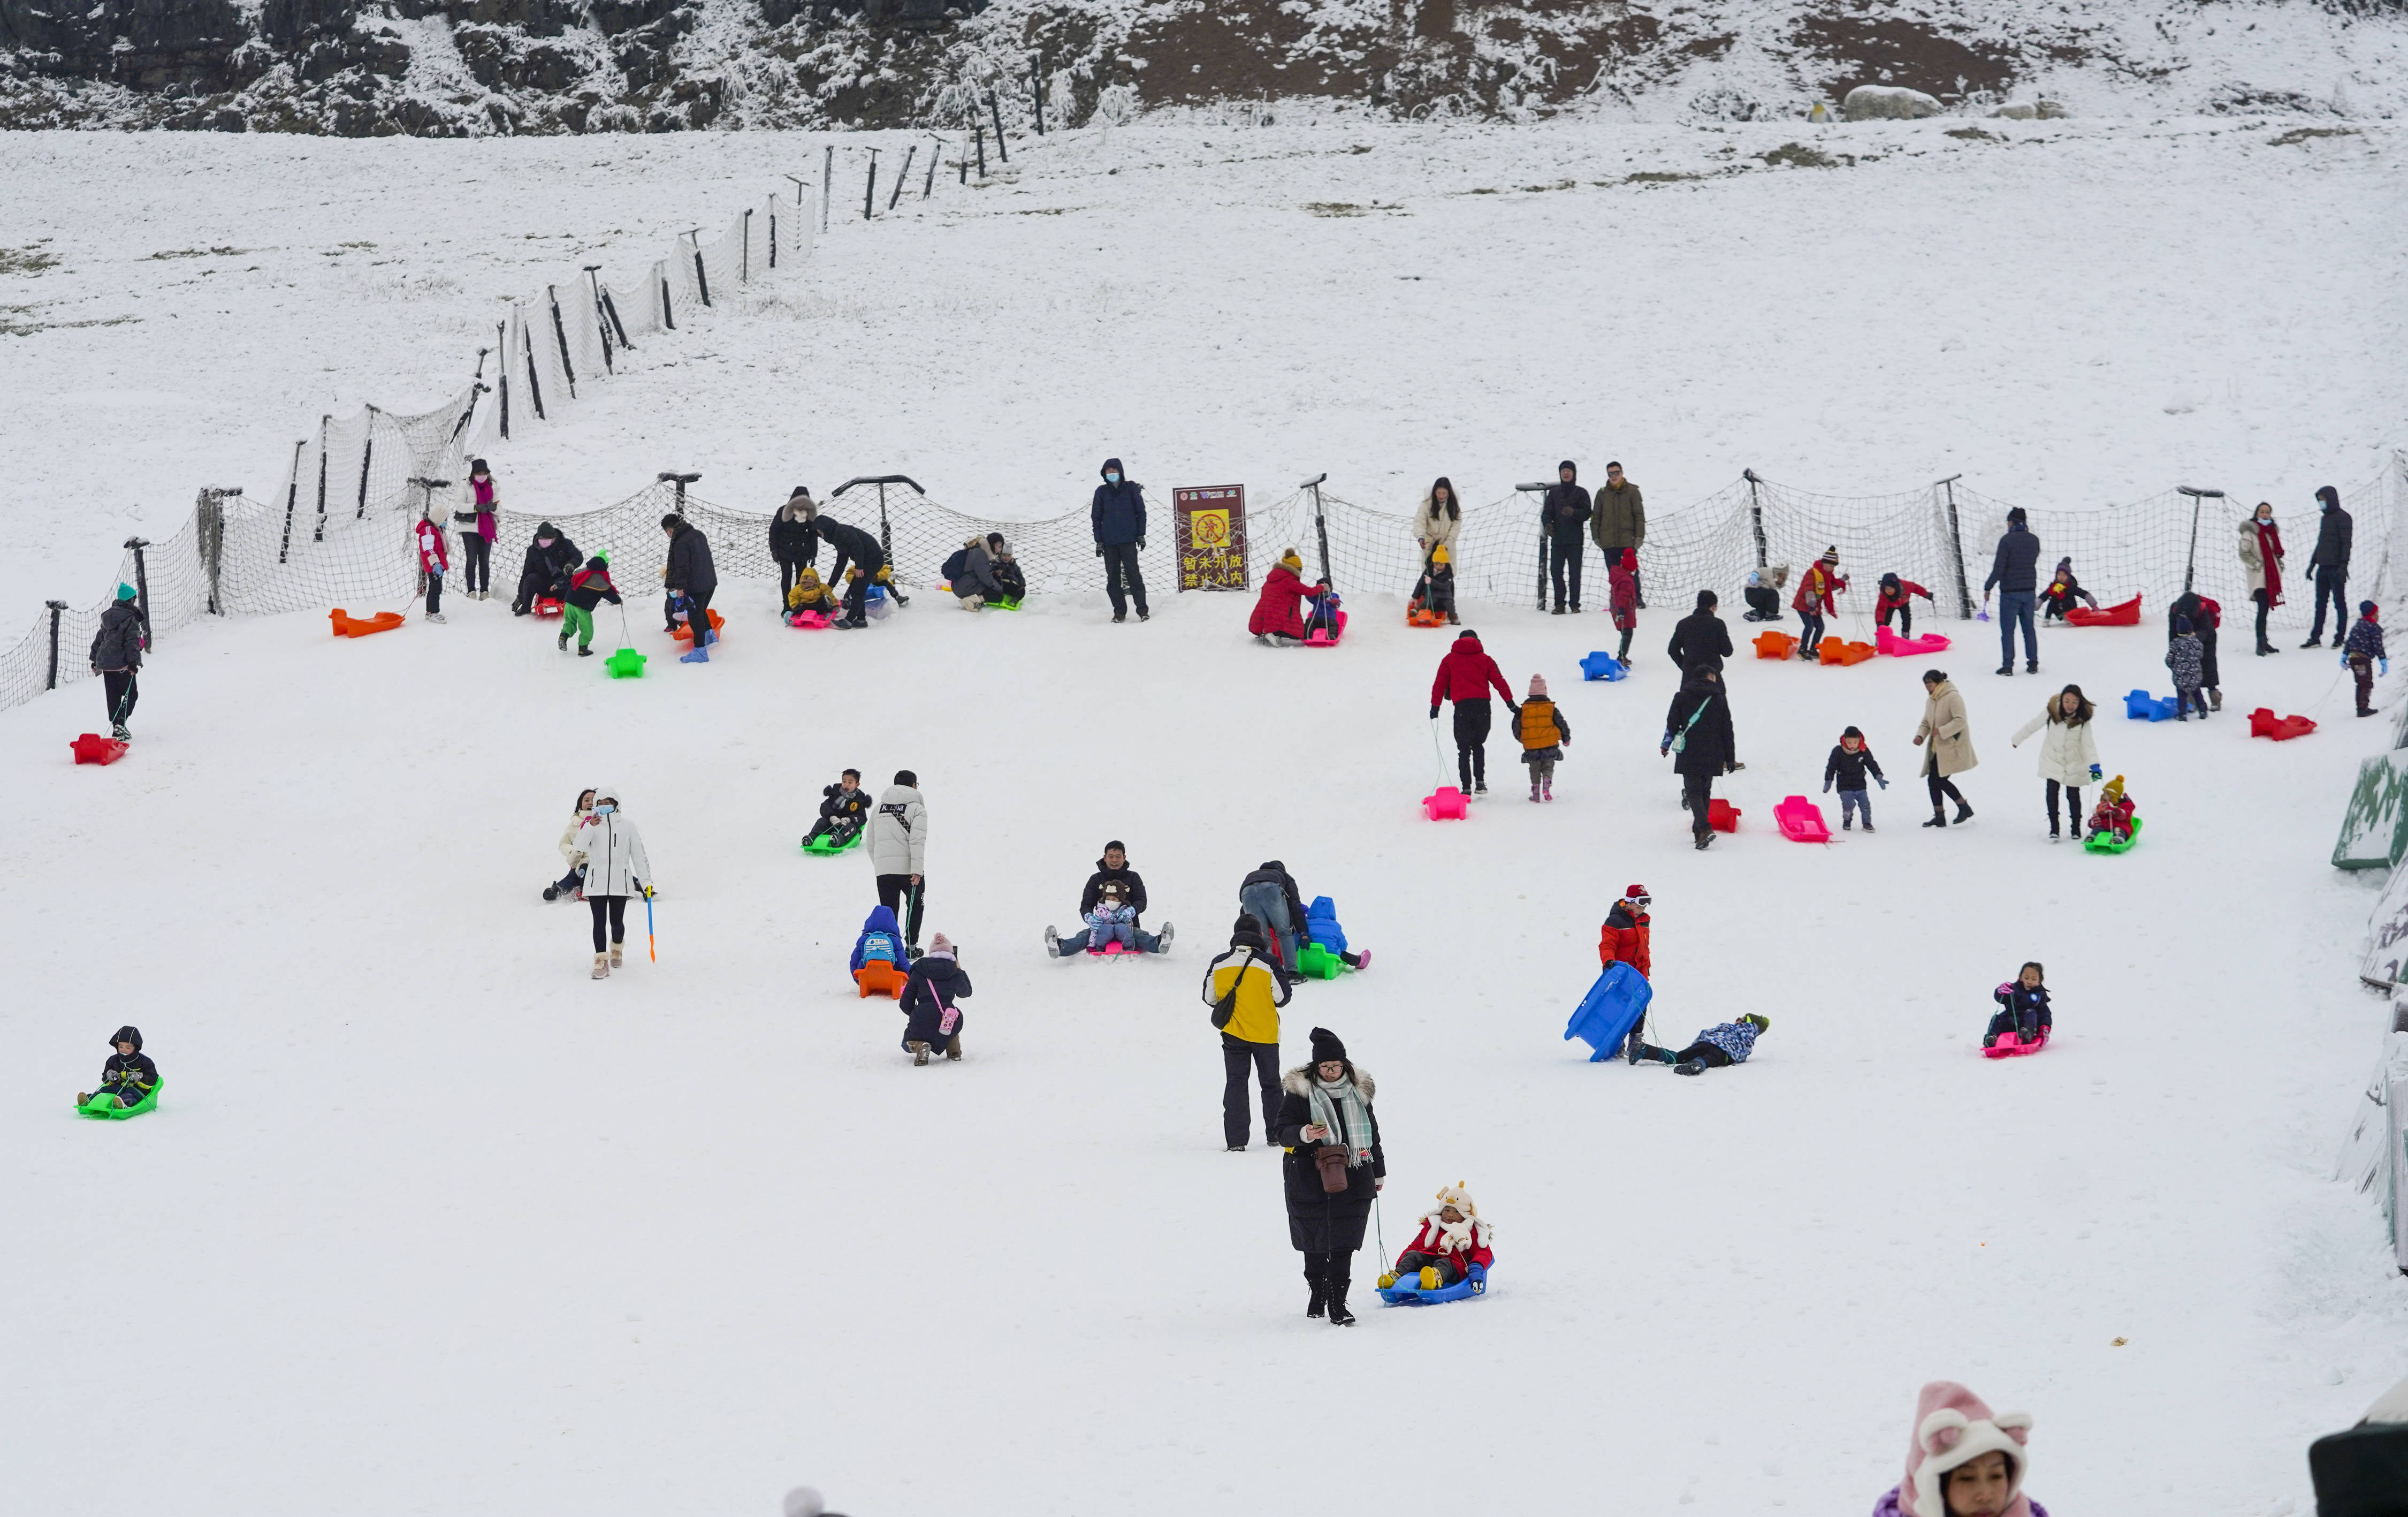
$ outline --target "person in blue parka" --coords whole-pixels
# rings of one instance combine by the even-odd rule
[[[1094,491],[1090,518],[1097,554],[1105,562],[1106,587],[1113,611],[1114,623],[1125,621],[1128,600],[1133,600],[1140,621],[1151,619],[1138,556],[1143,548],[1147,527],[1142,486],[1125,477],[1121,459],[1114,457],[1105,460],[1101,471],[1104,483]]]

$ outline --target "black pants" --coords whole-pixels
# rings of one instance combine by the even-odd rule
[[[429,617],[439,614],[444,575],[440,572],[430,571],[425,573],[425,613]]]
[[[138,699],[137,671],[130,669],[104,672],[102,676],[112,726],[122,726],[126,723]]]
[[[1440,1286],[1452,1286],[1464,1277],[1447,1256],[1416,1250],[1408,1250],[1397,1259],[1396,1269],[1399,1277],[1414,1274],[1426,1267],[1435,1267],[1438,1272],[1438,1281]]]
[[[2270,646],[2268,635],[2268,621],[2271,610],[2271,597],[2265,589],[2251,591],[2251,598],[2257,604],[2255,626],[2258,648],[2262,651]]]
[[[1711,831],[1709,819],[1711,802],[1711,789],[1713,776],[1711,772],[1683,774],[1684,806],[1691,813],[1693,835],[1703,837]]]
[[[1742,590],[1744,598],[1759,621],[1771,622],[1783,619],[1777,592],[1768,586],[1747,586]]]
[[[1580,609],[1581,583],[1586,539],[1550,537],[1548,556],[1555,607],[1561,610],[1567,606],[1567,584],[1569,580],[1569,605],[1573,610]]]
[[[2084,818],[2080,787],[2068,786],[2063,787],[2067,799],[2066,820],[2071,831],[2079,835]],[[2058,804],[2060,782],[2055,779],[2045,781],[2046,806],[2052,837],[2058,833]]]
[[[924,882],[915,887],[908,874],[881,874],[875,876],[880,901],[891,911],[896,912],[903,928],[906,944],[916,948],[921,928],[924,895]],[[908,896],[908,920],[903,918]]]
[[[1940,775],[1934,765],[1926,769],[1925,776],[1932,805],[1936,813],[1942,809],[1943,797],[1956,800],[1960,807],[1971,809],[1952,781]]]
[[[2184,687],[2177,686],[2177,717],[2181,720],[2187,720],[2188,711],[2195,710],[2204,720],[2209,712],[2209,702],[2203,688],[2199,686]]]
[[[2337,640],[2345,635],[2351,621],[2345,599],[2346,569],[2320,564],[2312,571],[2315,596],[2311,639],[2322,639],[2327,602],[2329,598],[2334,614]]]
[[[1304,1252],[1304,1273],[1307,1279],[1329,1287],[1341,1290],[1350,1282],[1353,1250],[1325,1252]]]
[[[1616,661],[1627,666],[1628,662],[1627,652],[1636,628],[1622,629],[1616,657]]]
[[[557,895],[573,895],[581,889],[586,866],[571,866],[566,874],[553,885]]]
[[[1224,1033],[1222,1037],[1226,1077],[1223,1111],[1226,1145],[1234,1148],[1248,1143],[1250,1133],[1247,1083],[1250,1065],[1258,1087],[1266,1140],[1269,1140],[1282,1100],[1278,1045],[1240,1040]]]
[[[2371,712],[2371,699],[2375,674],[2373,660],[2366,655],[2353,654],[2348,657],[2348,667],[2354,679],[2357,712],[2362,715]]]
[[[491,541],[473,529],[463,535],[465,557],[465,590],[471,595],[490,589],[490,572]]]
[[[1141,575],[1137,546],[1134,542],[1102,544],[1107,592],[1115,615],[1125,615],[1128,600],[1133,599],[1136,609],[1141,616],[1148,614],[1146,592]]]
[[[784,614],[786,600],[799,575],[800,570],[806,566],[796,561],[781,559],[779,564],[781,580],[780,605],[781,614]]]
[[[858,830],[859,822],[851,820],[839,822],[832,818],[823,816],[816,819],[812,828],[804,837],[803,842],[807,844],[823,836],[832,835],[839,840],[849,837],[852,832]]]
[[[708,642],[701,634],[710,626],[708,614],[710,601],[715,591],[715,585],[701,591],[685,590],[688,611],[687,626],[695,634],[693,647],[699,648],[706,646]],[[665,629],[674,632],[677,624],[668,600],[664,599]]]
[[[538,600],[552,596],[558,584],[545,574],[527,572],[522,576],[512,606],[513,614],[525,614],[531,611]]]
[[[2220,690],[2220,680],[2217,660],[2217,629],[2211,627],[2198,628],[2197,634],[2201,646],[2202,659],[2202,686],[2212,690]]]
[[[1457,700],[1454,705],[1454,731],[1458,749],[1458,769],[1462,790],[1468,793],[1473,790],[1475,783],[1484,787],[1484,741],[1490,730],[1493,714],[1491,701],[1483,697],[1469,700]]]
[[[624,895],[598,896],[590,894],[587,899],[592,917],[594,947],[597,954],[606,952],[611,945],[624,943],[624,911],[628,897]],[[608,939],[606,943],[606,921],[608,930]]]
[[[1819,644],[1825,633],[1825,619],[1814,611],[1800,612],[1801,621],[1800,643],[1803,651],[1819,657]]]
[[[1641,1043],[1639,1056],[1641,1061],[1653,1060],[1667,1064],[1676,1064],[1693,1062],[1700,1062],[1707,1067],[1727,1067],[1734,1062],[1728,1053],[1718,1046],[1705,1041],[1699,1041],[1675,1052]]]
[[[1910,605],[1901,604],[1894,608],[1898,622],[1896,635],[1903,639],[1912,637],[1912,626],[1913,613]]]

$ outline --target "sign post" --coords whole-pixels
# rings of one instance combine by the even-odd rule
[[[1177,488],[1173,489],[1180,589],[1245,590],[1249,587],[1243,485]]]

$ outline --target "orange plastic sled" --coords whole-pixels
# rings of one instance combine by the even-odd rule
[[[1799,638],[1777,630],[1768,630],[1758,634],[1753,641],[1758,658],[1784,659],[1793,656],[1799,645]]]
[[[907,973],[896,966],[882,961],[868,961],[853,973],[862,999],[876,994],[884,994],[898,1000],[907,980]]]
[[[711,609],[708,613],[712,632],[717,633],[724,628],[724,618],[719,611]],[[691,626],[681,623],[674,630],[673,635],[677,641],[690,641],[692,634]]]
[[[1825,638],[1817,647],[1818,661],[1825,665],[1847,666],[1869,660],[1875,656],[1876,650],[1873,645],[1860,642],[1849,642],[1836,636]]]
[[[1409,612],[1408,622],[1410,626],[1420,628],[1430,628],[1440,627],[1446,625],[1444,614],[1433,611],[1414,610]]]
[[[333,635],[357,638],[395,628],[404,624],[403,614],[390,612],[378,613],[371,618],[352,618],[342,609],[337,608],[330,613]]]
[[[2100,610],[2077,606],[2067,611],[2066,619],[2072,626],[2095,627],[2100,626],[2135,626],[2139,624],[2142,597],[2137,594],[2126,601]]]

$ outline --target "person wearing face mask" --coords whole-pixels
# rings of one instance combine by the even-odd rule
[[[1312,1062],[1288,1071],[1282,1081],[1283,1097],[1272,1137],[1282,1149],[1285,1200],[1293,1248],[1304,1255],[1304,1271],[1311,1289],[1306,1315],[1326,1318],[1331,1325],[1353,1325],[1356,1320],[1346,1304],[1353,1255],[1360,1249],[1375,1197],[1383,1187],[1386,1163],[1374,1106],[1376,1083],[1349,1061],[1342,1040],[1324,1028],[1311,1030]]]
[[[1091,523],[1097,554],[1105,562],[1106,589],[1112,607],[1112,622],[1123,622],[1132,600],[1140,623],[1151,619],[1139,557],[1144,546],[1147,526],[1142,485],[1125,478],[1120,458],[1107,458],[1101,470],[1103,482],[1095,491],[1091,505]]]
[[[568,577],[585,561],[575,544],[548,521],[539,524],[525,555],[521,579],[512,604],[513,615],[527,615],[538,599],[566,600]]]
[[[2243,520],[2238,528],[2238,553],[2246,571],[2248,595],[2257,606],[2255,654],[2263,657],[2279,651],[2269,641],[2268,621],[2271,610],[2284,603],[2282,570],[2286,555],[2271,502],[2260,501],[2252,515]]]
[[[585,898],[591,912],[594,950],[593,979],[608,978],[611,969],[623,963],[625,907],[629,895],[652,895],[652,878],[642,839],[635,825],[620,813],[620,794],[615,787],[595,787],[593,810],[579,825],[575,845],[586,857]]]

